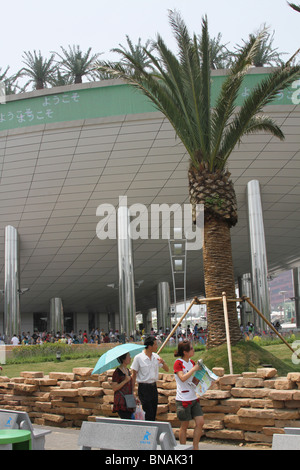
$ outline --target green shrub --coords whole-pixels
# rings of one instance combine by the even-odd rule
[[[13,349],[11,357],[6,360],[8,364],[43,362],[55,361],[57,352],[59,352],[62,360],[80,358],[99,357],[103,351],[100,354],[98,349],[91,348],[85,345],[81,345],[78,347],[62,343],[44,343],[40,345],[29,345],[21,346]]]

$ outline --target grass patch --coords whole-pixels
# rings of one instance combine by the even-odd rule
[[[3,367],[2,375],[10,377],[19,377],[21,371],[43,371],[45,376],[54,371],[65,372],[72,372],[73,368],[78,367],[90,367],[94,368],[99,358],[105,351],[104,349],[96,349],[83,346],[79,348],[72,348],[72,346],[56,343],[46,350],[46,344],[39,346],[26,346],[14,349],[19,352],[11,358]],[[273,344],[265,346],[261,346],[252,341],[241,342],[232,347],[233,368],[233,372],[237,374],[248,371],[255,371],[264,364],[269,364],[278,370],[278,375],[282,376],[286,376],[288,372],[296,371],[300,373],[300,365],[294,365],[291,360],[292,352],[283,344]],[[229,373],[229,369],[227,351],[227,347],[224,343],[222,346],[208,350],[203,346],[196,346],[193,360],[203,359],[205,364],[210,368],[217,367],[224,367],[225,373]],[[174,352],[176,348],[165,348],[161,354],[160,354],[169,366],[169,373],[173,373],[173,365],[175,361]],[[61,361],[56,361],[56,351],[58,346],[61,353]]]
[[[29,363],[15,364],[10,364],[2,365],[3,368],[2,375],[6,376],[10,378],[15,377],[20,377],[20,373],[23,371],[42,371],[45,375],[49,375],[50,372],[72,372],[74,367],[94,367],[97,361],[97,359],[93,361],[91,358],[83,358],[81,359],[72,359],[60,361],[40,362]]]
[[[232,353],[233,371],[237,374],[247,371],[256,371],[257,368],[267,364],[277,369],[279,375],[283,376],[292,371],[300,371],[300,367],[293,364],[291,360],[292,352],[284,345],[278,345],[262,347],[251,341],[242,341],[232,347]],[[229,373],[229,368],[226,343],[221,346],[205,351],[201,356],[204,362],[209,368],[216,367],[224,367],[225,373]],[[287,351],[286,360],[282,360],[280,352],[283,346]]]
[[[62,360],[81,358],[85,358],[98,357],[106,351],[101,348],[101,354],[98,349],[91,348],[87,345],[81,345],[78,347],[62,343],[43,343],[45,344],[30,346],[21,346],[13,349],[12,354],[7,360],[7,364],[13,364],[45,362],[56,361],[56,356],[59,351]]]

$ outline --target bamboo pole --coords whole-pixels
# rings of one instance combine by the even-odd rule
[[[196,304],[197,300],[198,300],[197,297],[195,297],[187,309],[177,323],[168,336],[160,348],[157,353],[159,354],[165,346],[169,340],[176,330],[179,325],[185,317],[193,305]]]
[[[228,315],[227,303],[226,294],[225,292],[222,292],[223,306],[224,313],[225,327],[226,332],[227,350],[228,356],[229,368],[230,374],[233,374],[233,372],[232,357],[231,350],[230,333]]]
[[[257,308],[250,300],[248,297],[243,297],[242,299],[247,301],[249,304],[256,312],[266,323],[273,331],[286,345],[294,354],[295,351],[290,345],[282,336],[276,329],[272,324]]]
[[[231,299],[226,299],[226,293],[222,292],[222,297],[213,297],[209,298],[199,299],[195,297],[189,306],[170,333],[158,351],[158,355],[160,353],[176,330],[179,325],[183,320],[191,308],[195,304],[207,303],[210,301],[223,301],[224,314],[226,334],[228,354],[229,365],[230,373],[233,374],[232,361],[230,335],[228,315],[227,304],[229,302],[238,302],[247,301],[249,304],[273,331],[294,354],[295,351],[276,329],[272,324],[257,308],[250,300],[248,297],[242,296],[241,298]]]
[[[196,299],[195,302],[197,304],[210,302],[208,301],[218,301],[218,300],[222,301],[222,297],[214,297],[199,299],[196,297],[194,298]]]

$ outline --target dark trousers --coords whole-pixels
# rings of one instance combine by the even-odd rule
[[[155,421],[156,417],[157,408],[158,402],[158,394],[157,390],[156,383],[151,384],[139,383],[138,388],[138,395],[142,405],[142,407],[145,413],[145,421]]]
[[[120,410],[119,409],[118,414],[121,419],[132,419],[132,416],[133,412],[131,411]]]

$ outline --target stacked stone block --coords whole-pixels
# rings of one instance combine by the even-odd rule
[[[269,444],[274,433],[284,433],[283,427],[300,427],[300,373],[290,373],[285,377],[278,377],[275,368],[260,368],[255,372],[245,372],[241,374],[225,375],[223,368],[215,368],[214,371],[219,377],[218,381],[199,399],[204,413],[204,434],[207,438]],[[52,372],[47,377],[41,372],[22,372],[20,377],[14,378],[0,377],[0,408],[27,411],[33,423],[65,427],[80,427],[84,420],[94,420],[96,416],[118,416],[112,412],[113,396],[111,385],[112,370],[100,375],[91,375],[93,368],[74,368],[72,373]],[[161,374],[157,383],[159,394],[159,401],[157,413],[157,420],[170,422],[177,438],[180,424],[177,418],[175,401],[176,385],[173,374]],[[191,428],[188,432],[188,437],[192,437],[194,423],[191,423]]]

